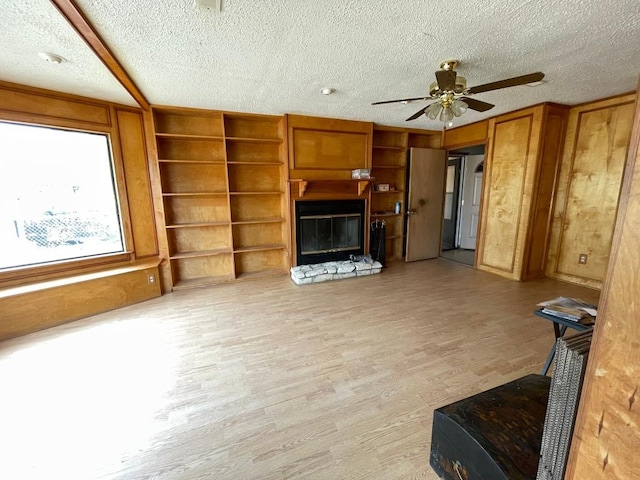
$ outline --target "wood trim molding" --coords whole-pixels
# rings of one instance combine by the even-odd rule
[[[65,18],[119,82],[144,110],[149,110],[149,103],[126,71],[122,66],[106,44],[73,0],[50,0],[63,17]]]

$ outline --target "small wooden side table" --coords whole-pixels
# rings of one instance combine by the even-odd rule
[[[538,309],[533,312],[537,316],[553,322],[554,332],[556,340],[564,336],[564,335],[568,327],[579,332],[585,331],[593,329],[593,325],[586,325],[575,321],[567,320],[551,315],[542,312],[542,309]],[[541,375],[547,375],[549,369],[555,355],[555,341],[549,353],[546,361],[542,370]]]

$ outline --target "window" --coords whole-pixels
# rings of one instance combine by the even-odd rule
[[[109,138],[106,134],[91,133],[0,122],[0,210],[0,270],[123,252],[124,244]]]

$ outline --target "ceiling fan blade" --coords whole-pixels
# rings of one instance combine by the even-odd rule
[[[422,96],[424,97],[409,98],[393,100],[385,101],[381,101],[372,103],[372,105],[376,105],[393,103],[406,102],[421,100],[426,100],[430,97],[426,97]]]
[[[429,106],[426,107],[420,110],[414,114],[410,117],[405,120],[408,121],[409,121],[417,119],[419,117],[424,114],[426,110]]]
[[[495,106],[492,104],[467,97],[461,97],[460,100],[466,103],[470,109],[480,112],[483,112],[491,109]]]
[[[436,77],[438,86],[441,91],[447,91],[455,89],[455,85],[457,74],[454,70],[440,70],[435,72]]]
[[[539,81],[543,79],[545,75],[541,72],[537,72],[529,74],[499,81],[493,82],[472,87],[468,91],[469,94],[475,94],[499,89],[531,83]]]

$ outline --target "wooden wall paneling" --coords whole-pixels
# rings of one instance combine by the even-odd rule
[[[220,222],[224,224],[230,222],[230,215],[227,199],[225,195],[212,196],[169,196],[164,199],[164,209],[167,226],[182,226],[190,224],[215,223]]]
[[[231,195],[231,204],[232,222],[238,222],[263,221],[278,218],[274,215],[281,203],[280,194],[273,194],[265,195]]]
[[[224,144],[217,139],[177,138],[160,136],[163,134],[157,134],[157,145],[158,155],[160,160],[177,160],[211,162],[216,162],[224,163],[225,159],[225,153]]]
[[[76,96],[0,81],[0,113],[3,119],[21,122],[53,125],[62,127],[104,131],[112,125],[110,104],[92,99]]]
[[[373,124],[368,122],[362,122],[293,115],[287,115],[289,162],[289,177],[296,179],[351,179],[351,169],[362,168],[370,168]]]
[[[279,165],[262,165],[258,168],[253,165],[241,165],[228,165],[229,177],[229,192],[246,192],[277,193],[281,192],[281,180],[280,182],[281,169]]]
[[[135,259],[135,244],[133,238],[133,227],[129,207],[128,187],[126,181],[124,152],[122,146],[117,123],[117,118],[114,107],[111,107],[111,116],[114,120],[113,128],[109,135],[111,150],[111,157],[113,168],[113,175],[115,180],[119,209],[125,251],[129,251],[131,261]]]
[[[58,325],[160,296],[161,292],[159,282],[148,283],[148,275],[155,275],[156,279],[158,275],[157,263],[149,263],[133,267],[123,267],[105,272],[91,273],[78,276],[72,280],[57,280],[46,282],[38,288],[20,287],[8,290],[0,290],[0,309],[2,316],[0,323],[0,341]]]
[[[234,255],[236,277],[240,279],[248,279],[255,278],[269,274],[278,275],[282,274],[283,256],[283,250],[277,250],[272,250],[239,252]]]
[[[145,145],[145,133],[142,115],[140,111],[116,109],[115,113],[119,135],[127,194],[129,215],[131,219],[131,226],[135,253],[137,258],[142,258],[152,256],[158,256],[157,236],[149,174],[148,157]]]
[[[578,480],[585,479],[631,479],[640,478],[640,463],[637,458],[640,447],[640,408],[638,382],[640,375],[640,358],[638,352],[640,341],[640,252],[638,245],[640,229],[640,97],[636,97],[635,118],[625,169],[610,259],[605,280],[592,344],[565,478]]]
[[[295,170],[312,169],[347,170],[366,167],[367,148],[366,141],[366,134],[346,132],[330,132],[297,128],[293,130],[292,142],[294,146],[293,153],[293,166]]]
[[[225,250],[230,251],[229,246],[229,225],[208,225],[206,226],[192,226],[185,228],[168,228],[167,234],[171,255],[177,255],[192,252],[199,252],[213,250]]]
[[[233,280],[235,277],[232,252],[225,254],[177,257],[171,260],[172,285],[173,290],[177,290],[196,287],[210,286],[219,283]]]
[[[443,132],[430,130],[406,129],[408,136],[408,147],[440,149],[442,146],[442,138]]]
[[[197,109],[153,106],[153,119],[156,134],[183,135],[192,135],[206,137],[224,137],[223,126],[218,113]]]
[[[535,278],[544,277],[551,224],[551,217],[558,170],[559,170],[569,108],[545,104],[543,122],[541,127],[542,133],[540,139],[541,145],[538,149],[541,153],[538,163],[538,170],[537,177],[534,187],[534,194],[532,202],[532,216],[527,234],[527,239],[525,263],[523,270],[523,279],[527,280]]]
[[[523,258],[534,184],[536,176],[536,165],[538,154],[538,139],[540,134],[542,115],[542,106],[501,116],[491,120],[489,126],[489,147],[483,180],[483,201],[477,255],[477,268],[495,273],[518,281],[522,278]]]
[[[477,145],[484,144],[487,140],[489,129],[489,120],[485,120],[478,122],[444,131],[444,138],[442,148],[449,149],[457,147]]]
[[[634,100],[632,94],[573,107],[570,112],[553,216],[552,230],[546,274],[551,277],[596,288],[601,287],[608,261],[625,156],[630,136],[633,118]],[[578,264],[580,253],[588,254],[587,264]]]
[[[282,132],[280,126],[283,117],[278,116],[254,114],[247,114],[224,112],[224,133],[226,138],[241,138],[253,140],[282,140]]]
[[[283,247],[283,234],[282,221],[277,222],[253,224],[239,224],[233,225],[233,232],[234,250],[265,246],[276,246]]]
[[[184,163],[160,162],[160,169],[162,181],[163,192],[167,194],[192,194],[197,193],[204,194],[211,193],[226,194],[227,189],[225,169],[224,164],[214,164]]]

